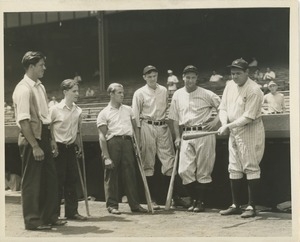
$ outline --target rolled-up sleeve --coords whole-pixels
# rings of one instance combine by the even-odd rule
[[[99,114],[97,118],[97,119],[96,123],[97,127],[98,128],[103,125],[107,125],[107,122],[105,112],[103,112],[103,109]]]
[[[15,91],[15,92],[13,96],[13,100],[15,105],[16,111],[16,122],[19,126],[20,121],[28,119],[30,120],[31,119],[30,110],[30,91],[28,88],[21,86],[19,86]]]

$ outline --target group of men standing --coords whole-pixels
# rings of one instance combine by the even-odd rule
[[[76,164],[76,157],[80,152],[80,147],[78,139],[80,128],[80,118],[82,110],[75,104],[79,96],[78,89],[78,83],[71,79],[66,80],[61,83],[61,88],[65,98],[59,103],[48,109],[46,90],[40,80],[44,75],[46,69],[45,65],[46,57],[40,52],[28,51],[24,56],[22,60],[22,64],[25,70],[24,78],[18,83],[13,93],[13,99],[16,115],[16,121],[17,125],[20,129],[18,140],[19,149],[22,162],[22,185],[21,189],[23,213],[25,229],[30,230],[48,230],[55,226],[63,226],[68,222],[64,219],[59,219],[60,215],[60,207],[62,198],[64,198],[65,208],[65,216],[67,219],[86,220],[86,218],[78,214],[78,197],[76,191],[76,183],[78,176],[78,172]],[[75,146],[78,147],[78,153],[76,154]]]
[[[216,136],[214,135],[188,140],[182,140],[182,133],[218,130],[220,135],[229,134],[229,173],[233,204],[226,210],[219,211],[221,215],[241,214],[244,218],[256,216],[255,208],[259,186],[260,174],[259,164],[264,150],[264,129],[261,117],[261,108],[263,96],[258,85],[248,77],[248,63],[242,59],[236,59],[230,66],[233,80],[226,85],[222,100],[215,93],[197,86],[198,70],[195,66],[189,65],[184,68],[182,76],[185,85],[174,93],[168,115],[168,90],[157,83],[158,71],[152,64],[143,68],[143,78],[147,83],[133,94],[132,107],[123,104],[124,92],[123,85],[116,83],[110,84],[107,90],[111,102],[98,114],[97,125],[104,169],[104,186],[107,211],[113,214],[122,214],[119,210],[119,179],[121,179],[131,212],[144,213],[149,212],[139,202],[132,135],[136,134],[137,148],[141,148],[141,161],[151,195],[153,210],[160,209],[157,203],[158,196],[157,185],[154,177],[156,157],[161,163],[161,171],[165,184],[169,185],[175,159],[175,149],[180,150],[178,172],[176,179],[173,196],[174,204],[184,205],[191,212],[204,212],[206,195],[211,186],[212,180],[211,174],[213,170],[215,159]],[[26,72],[13,94],[17,124],[20,128],[19,145],[23,165],[22,200],[25,228],[35,230],[49,229],[53,226],[65,225],[66,221],[58,219],[60,212],[60,199],[65,196],[65,216],[69,219],[85,220],[87,218],[78,214],[78,205],[75,185],[77,177],[76,155],[80,154],[79,136],[82,110],[75,104],[78,98],[78,83],[70,78],[60,84],[65,97],[62,101],[48,110],[45,88],[38,79],[43,77],[45,69],[45,57],[41,52],[30,52],[25,53],[22,62]],[[249,192],[249,201],[246,209],[242,214],[240,196],[241,183],[244,173],[247,177]],[[192,204],[186,204],[180,197],[178,191],[181,184],[192,199]],[[174,143],[170,126],[172,127],[175,135]],[[168,126],[167,119],[173,124]],[[217,117],[213,114],[218,111]]]

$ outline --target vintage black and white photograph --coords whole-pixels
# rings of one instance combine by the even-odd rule
[[[299,221],[299,171],[298,148],[299,83],[297,1],[255,1],[243,4],[239,1],[222,1],[177,1],[131,2],[125,3],[97,1],[59,1],[57,6],[29,1],[27,6],[0,1],[2,8],[3,57],[2,70],[4,110],[3,133],[3,197],[3,239],[14,240],[27,239],[40,241],[46,238],[51,240],[74,239],[134,240],[171,239],[178,241],[198,241],[208,239],[212,241],[234,240],[297,241]]]

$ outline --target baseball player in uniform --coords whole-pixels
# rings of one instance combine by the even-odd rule
[[[263,98],[263,94],[258,85],[248,77],[249,72],[248,67],[248,63],[242,59],[237,59],[228,67],[231,67],[232,80],[226,85],[222,98],[221,104],[219,108],[219,114],[222,125],[219,129],[219,134],[225,134],[230,130],[229,141],[229,165],[228,169],[229,173],[231,187],[233,204],[228,209],[219,211],[221,215],[241,214],[242,218],[254,217],[256,214],[255,207],[257,200],[260,177],[260,169],[259,165],[264,153],[265,137],[265,133],[263,123],[261,117],[261,110]],[[249,199],[247,208],[243,213],[240,207],[241,203],[240,198],[240,191],[242,183],[242,178],[245,173],[248,185],[248,191]]]
[[[198,71],[196,67],[189,65],[183,69],[183,78],[185,85],[184,87],[177,90],[173,95],[168,118],[173,120],[173,125],[176,137],[175,144],[176,147],[180,147],[180,155],[178,172],[193,201],[192,206],[188,208],[188,211],[199,212],[205,211],[204,202],[206,192],[212,181],[211,175],[214,166],[215,158],[216,137],[212,135],[207,136],[190,140],[182,140],[180,131],[187,132],[192,132],[202,130],[210,131],[215,128],[219,120],[218,117],[213,118],[213,109],[217,110],[219,106],[220,102],[219,96],[212,92],[196,85],[198,76]]]
[[[76,183],[78,180],[78,173],[76,153],[76,146],[81,153],[79,137],[82,110],[75,103],[78,99],[79,94],[78,83],[77,81],[70,79],[66,79],[60,84],[65,98],[61,100],[61,102],[55,105],[50,108],[50,114],[52,122],[51,128],[52,128],[56,143],[58,152],[55,156],[55,162],[58,178],[58,192],[59,202],[57,208],[58,215],[60,215],[60,201],[64,196],[65,202],[65,218],[72,220],[84,220],[88,219],[78,213],[78,197],[76,189]]]
[[[104,182],[106,205],[109,213],[118,215],[122,213],[118,209],[119,194],[118,190],[119,182],[119,178],[122,178],[122,182],[124,185],[125,193],[128,198],[128,202],[132,212],[147,213],[147,210],[140,206],[138,199],[137,185],[135,169],[135,160],[132,139],[133,132],[136,131],[133,114],[131,107],[122,104],[124,96],[124,90],[122,85],[117,83],[111,83],[108,88],[107,91],[110,96],[110,103],[99,114],[97,118],[97,125],[99,133],[99,141],[102,152],[102,156],[105,168],[104,171]]]
[[[133,96],[132,106],[137,126],[141,130],[137,134],[137,139],[141,147],[141,152],[143,165],[149,188],[153,202],[153,207],[155,210],[160,209],[156,202],[158,194],[153,176],[154,175],[155,157],[157,155],[162,165],[161,169],[165,182],[169,184],[175,158],[175,153],[170,129],[165,121],[168,104],[168,93],[166,88],[157,83],[158,71],[154,66],[150,65],[143,68],[143,77],[146,82],[146,85],[138,89]],[[185,205],[176,192],[176,182],[175,182],[173,198],[177,200],[176,202]]]

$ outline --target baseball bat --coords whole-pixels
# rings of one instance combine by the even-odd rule
[[[210,135],[218,134],[218,131],[197,131],[199,132],[184,133],[182,136],[183,140],[188,140],[202,137]]]
[[[171,206],[172,197],[173,193],[174,183],[177,169],[177,165],[179,160],[179,149],[176,150],[175,160],[173,168],[171,177],[169,186],[166,200],[165,209],[165,210],[169,210]]]
[[[144,186],[146,201],[147,201],[148,209],[151,213],[154,213],[153,204],[152,206],[152,201],[151,197],[150,192],[147,181],[143,166],[142,165],[142,160],[139,146],[138,145],[137,140],[135,134],[136,133],[133,133],[132,140],[132,142],[138,165],[141,175]]]

